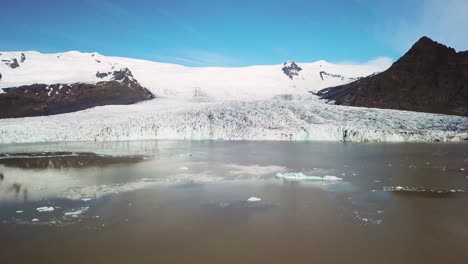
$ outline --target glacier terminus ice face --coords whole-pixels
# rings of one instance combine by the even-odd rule
[[[112,141],[154,139],[215,140],[273,140],[318,141],[373,142],[400,141],[457,141],[468,140],[468,118],[464,117],[401,111],[340,106],[325,104],[312,96],[304,98],[287,100],[278,99],[266,100],[239,101],[196,102],[162,98],[127,106],[105,106],[72,113],[49,116],[0,120],[0,143],[66,141]]]

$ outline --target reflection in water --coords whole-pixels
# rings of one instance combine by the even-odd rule
[[[39,153],[0,153],[0,164],[5,166],[32,169],[59,168],[72,168],[96,166],[101,167],[119,164],[131,164],[143,161],[148,158],[142,155],[126,156],[116,156],[104,155],[86,152],[41,152]]]

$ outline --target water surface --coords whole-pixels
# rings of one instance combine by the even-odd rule
[[[464,264],[468,259],[468,211],[466,207],[468,200],[468,147],[467,143],[447,144],[366,144],[278,142],[168,141],[138,141],[134,142],[18,144],[0,145],[0,246],[4,263],[445,263],[451,261]],[[315,176],[334,175],[344,180],[335,182],[293,182],[274,178],[277,172],[299,172]],[[249,197],[258,197],[262,201],[248,202]]]

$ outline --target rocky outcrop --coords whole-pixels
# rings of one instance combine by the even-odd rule
[[[20,67],[20,66],[17,59],[15,58],[11,59],[3,59],[2,62],[6,64],[8,66],[13,69]]]
[[[300,71],[303,69],[297,65],[294,61],[286,61],[288,62],[284,62],[283,65],[282,71],[291,79],[293,79],[294,76],[298,76]]]
[[[325,99],[332,100],[335,104],[366,107],[395,109],[457,115],[468,116],[468,51],[460,52],[431,40],[427,37],[423,37],[413,45],[409,51],[384,72],[363,78],[351,83],[321,90],[317,94]]]
[[[11,88],[4,88],[4,93],[0,95],[0,118],[8,118],[34,116],[50,115],[77,111],[97,106],[122,104],[121,105],[131,104],[154,98],[153,94],[139,84],[133,77],[131,73],[127,68],[116,72],[112,80],[108,81],[103,81],[93,84],[86,83],[58,84],[49,85],[45,84],[36,84]]]
[[[338,74],[335,74],[323,71],[320,71],[319,73],[321,80],[325,80],[325,78],[336,78],[342,81],[346,81],[345,80],[349,82],[355,81],[360,79],[363,77],[358,77],[354,78],[350,77],[346,77],[342,75]]]

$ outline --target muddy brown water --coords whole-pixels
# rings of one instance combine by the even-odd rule
[[[357,144],[329,143],[178,141],[137,141],[102,143],[65,143],[0,145],[0,255],[3,263],[426,263],[468,263],[468,144]],[[344,179],[336,182],[294,182],[275,179],[276,172],[299,172],[315,176],[333,175]],[[249,197],[258,197],[262,201],[248,202]],[[47,207],[46,211],[38,212],[40,207]]]

